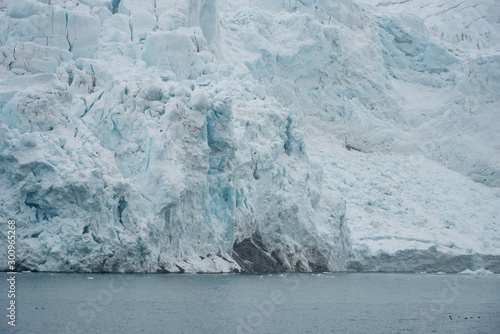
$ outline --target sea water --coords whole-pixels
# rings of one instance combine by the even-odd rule
[[[8,325],[8,273],[2,273],[1,296],[2,316],[0,326],[0,333],[176,333],[454,333],[500,333],[500,275],[471,275],[344,273],[251,275],[223,274],[216,275],[186,274],[161,275],[157,274],[83,274],[21,273],[16,275],[16,327]]]

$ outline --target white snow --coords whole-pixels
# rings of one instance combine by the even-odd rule
[[[321,0],[282,1],[244,0],[219,1],[197,0],[121,0],[49,1],[20,0],[0,2],[0,216],[18,220],[18,260],[24,270],[227,272],[240,268],[232,253],[234,244],[253,236],[265,246],[265,255],[279,260],[287,270],[386,270],[459,272],[480,269],[500,272],[500,61],[500,6],[496,0],[435,1]]]
[[[473,275],[494,275],[494,273],[488,270],[486,270],[483,268],[482,268],[474,271],[472,271],[469,269],[463,270],[465,271],[460,272],[460,274]]]

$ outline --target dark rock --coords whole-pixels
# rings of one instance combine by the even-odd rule
[[[235,243],[233,246],[232,258],[238,263],[245,273],[249,273],[253,274],[258,273],[271,273],[284,272],[289,271],[273,253],[269,253],[264,244],[254,237],[251,237]]]

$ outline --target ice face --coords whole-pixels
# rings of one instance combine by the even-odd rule
[[[177,1],[99,0],[74,2],[17,1],[0,4],[0,158],[1,216],[18,220],[20,268],[32,270],[166,272],[380,270],[427,271],[500,270],[499,210],[500,206],[500,135],[495,126],[499,123],[500,62],[498,8],[495,2],[464,1],[456,6],[443,1],[380,2],[375,0],[344,1]]]

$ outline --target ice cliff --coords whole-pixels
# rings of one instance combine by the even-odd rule
[[[281,0],[145,0],[20,0],[0,2],[0,218],[17,220],[19,270],[48,271],[191,272],[248,272],[345,270],[458,272],[483,268],[500,273],[500,5],[497,0],[471,1]],[[6,245],[6,227],[0,239]]]

